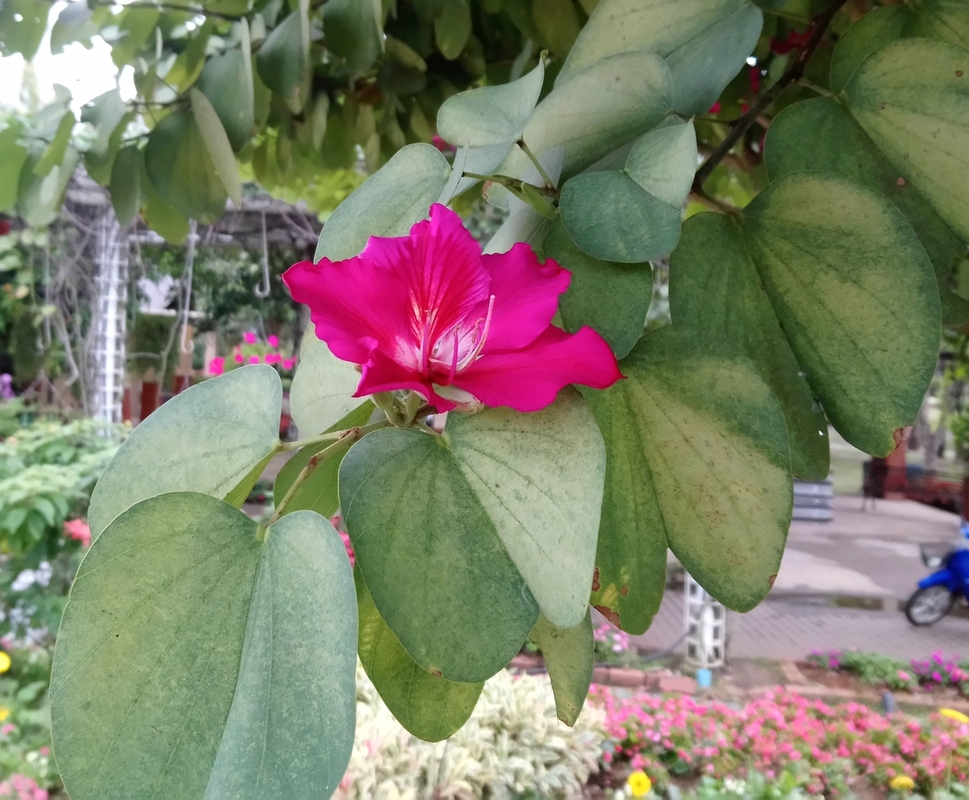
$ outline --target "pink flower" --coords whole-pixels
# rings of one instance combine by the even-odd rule
[[[253,345],[257,343],[257,338],[255,334],[251,332],[245,332],[243,335],[244,342],[249,345]]]
[[[81,519],[74,519],[64,523],[64,533],[66,537],[81,542],[82,546],[86,548],[90,546],[91,542],[91,532],[89,527],[85,520]]]
[[[603,390],[622,377],[612,351],[598,333],[587,327],[572,335],[550,325],[560,296],[568,287],[571,274],[550,259],[541,265],[528,244],[517,244],[506,254],[484,256],[455,213],[437,203],[430,209],[430,219],[415,224],[406,238],[371,238],[360,256],[339,262],[297,263],[286,272],[283,279],[296,300],[308,304],[317,334],[338,358],[363,366],[356,397],[406,388],[417,391],[441,412],[477,402],[528,412],[547,407],[566,384],[578,383]]]
[[[283,370],[292,370],[295,363],[294,359],[284,359],[282,362]]]
[[[282,356],[278,353],[268,353],[265,357],[265,362],[268,364],[273,364],[282,362],[283,360]]]
[[[0,729],[0,735],[7,735],[16,730],[16,726],[11,723],[5,723]]]
[[[241,364],[245,361],[244,357],[241,353],[237,353],[234,355],[234,359],[236,363]]]
[[[279,344],[278,336],[273,335],[269,335],[267,338],[267,343],[270,347],[274,348],[278,348]]]
[[[260,357],[256,355],[251,355],[248,359],[248,363],[251,364],[256,364],[260,363]]]
[[[225,358],[221,357],[218,357],[213,359],[209,362],[208,369],[211,374],[216,375],[223,374],[224,370]]]

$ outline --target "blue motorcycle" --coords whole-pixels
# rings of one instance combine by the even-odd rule
[[[918,626],[926,626],[934,624],[950,612],[957,599],[965,600],[969,591],[969,550],[964,547],[953,549],[945,554],[933,553],[920,545],[922,559],[925,564],[936,571],[919,582],[918,588],[908,600],[905,606],[905,614],[912,624]],[[969,540],[969,522],[964,521],[959,530]]]

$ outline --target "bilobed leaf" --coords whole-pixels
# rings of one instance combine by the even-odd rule
[[[360,399],[352,397],[360,380],[360,374],[355,365],[341,360],[332,354],[327,345],[317,337],[311,324],[302,340],[299,363],[293,379],[290,395],[290,410],[301,436],[305,438],[318,435],[330,428],[333,424],[360,405]]]
[[[540,647],[547,668],[554,695],[558,719],[570,726],[574,725],[581,711],[591,683],[594,665],[593,654],[593,636],[591,614],[588,610],[583,621],[571,628],[561,628],[551,623],[542,615],[529,637]]]
[[[626,265],[601,261],[581,251],[568,234],[560,220],[552,228],[543,242],[542,249],[545,256],[554,260],[572,274],[568,290],[558,301],[565,329],[574,332],[587,325],[602,335],[618,358],[625,357],[642,334],[651,299],[653,280],[650,263]]]
[[[449,442],[449,453],[491,521],[505,549],[518,568],[544,614],[552,623],[568,628],[580,622],[587,607],[593,569],[605,468],[605,451],[597,426],[582,397],[575,390],[564,390],[555,403],[542,411],[526,414],[495,408],[472,415],[451,415],[445,434]]]
[[[331,795],[348,765],[354,734],[356,610],[350,566],[339,536],[326,521],[308,511],[286,516],[262,534],[256,522],[219,500],[199,494],[177,493],[144,500],[121,515],[94,543],[78,573],[60,629],[51,682],[51,716],[59,767],[68,790],[77,800],[140,797],[204,798],[281,797],[308,800]]]
[[[825,173],[796,173],[773,183],[744,210],[744,239],[781,326],[802,369],[830,421],[850,443],[874,455],[885,456],[896,447],[895,431],[913,422],[936,365],[940,328],[940,308],[937,288],[929,259],[905,218],[890,202],[857,185]]]
[[[367,435],[353,447],[340,466],[341,507],[363,577],[372,594],[377,609],[410,657],[427,671],[455,681],[479,683],[497,672],[517,653],[538,618],[538,605],[504,548],[494,526],[440,437],[414,429],[385,429]]]
[[[597,560],[599,586],[593,601],[615,611],[614,621],[624,629],[639,631],[657,611],[665,572],[664,540],[687,570],[712,595],[731,609],[748,611],[767,595],[780,564],[793,504],[786,426],[780,404],[747,360],[716,348],[688,326],[674,325],[649,334],[619,365],[627,379],[602,392],[588,392],[588,399],[605,438],[610,461]]]
[[[302,81],[307,55],[303,48],[303,28],[300,12],[296,11],[292,13],[276,26],[260,46],[256,56],[256,68],[260,77],[267,87],[284,97],[290,97]]]
[[[673,109],[672,76],[665,62],[655,54],[643,52],[625,52],[599,60],[558,85],[537,107],[524,131],[523,138],[533,152],[540,156],[557,145],[565,149],[563,175],[570,178],[612,151],[658,125]]]
[[[899,174],[919,192],[963,241],[969,240],[969,181],[965,180],[965,153],[969,151],[969,93],[966,88],[969,74],[969,50],[929,39],[903,39],[881,48],[861,64],[844,90],[847,108]]]
[[[481,147],[513,143],[520,138],[537,103],[543,86],[545,72],[544,61],[540,60],[539,64],[525,76],[508,84],[481,87],[457,94],[445,101],[438,113],[438,131],[443,138],[457,146]],[[467,171],[479,171],[469,167]]]
[[[415,144],[402,148],[376,173],[367,180],[344,201],[329,218],[321,234],[314,260],[325,258],[335,261],[354,257],[361,252],[370,236],[392,237],[406,235],[412,225],[426,217],[430,207],[439,197],[450,175],[450,166],[442,153],[429,144]],[[334,126],[332,117],[327,128],[327,135]]]
[[[704,334],[710,344],[750,359],[781,402],[789,434],[792,472],[803,480],[822,481],[828,476],[830,465],[826,418],[785,336],[778,318],[744,242],[742,230],[725,216],[714,214],[698,214],[686,222],[681,243],[671,258],[670,281],[670,310],[675,324],[689,325],[699,336]]]
[[[689,115],[703,113],[716,101],[722,91],[741,69],[757,43],[763,23],[762,11],[747,0],[601,0],[573,46],[557,80],[557,88],[571,81],[584,70],[604,59],[630,51],[653,52],[664,58],[672,71],[672,80],[675,88],[673,106],[678,113]]]
[[[930,38],[969,49],[969,6],[959,0],[922,0],[917,4],[893,5],[875,9],[852,24],[840,39],[832,57],[830,79],[832,91],[842,91],[860,64],[880,47],[902,38]]]
[[[697,161],[696,137],[691,123],[662,126],[644,135],[634,144],[623,169],[587,172],[574,177],[563,186],[560,208],[563,222],[572,238],[582,250],[598,259],[623,263],[640,263],[669,254],[676,247],[680,233],[682,207],[690,190]]]
[[[841,104],[830,98],[817,98],[792,105],[775,117],[765,144],[765,161],[772,180],[802,170],[821,170],[835,173],[885,196],[901,211],[919,238],[933,265],[942,306],[942,321],[948,324],[960,324],[969,318],[969,301],[958,294],[960,264],[965,263],[967,246],[940,217],[919,191],[893,166]]]
[[[141,203],[140,180],[142,155],[136,146],[130,145],[121,150],[116,156],[112,167],[111,180],[111,201],[120,226],[125,229],[136,219]]]
[[[0,152],[2,156],[0,160],[0,212],[10,212],[16,204],[18,195],[21,170],[27,159],[28,153],[26,147],[18,143],[23,132],[21,124],[14,122],[9,122],[6,128],[0,131]]]
[[[215,169],[229,197],[236,206],[241,206],[242,198],[242,188],[231,144],[217,113],[205,94],[193,87],[189,93],[195,122],[198,127]]]
[[[441,10],[433,20],[435,39],[438,49],[447,60],[456,60],[463,50],[471,34],[472,28],[471,10],[469,0],[442,0]]]
[[[383,700],[399,722],[412,734],[426,741],[440,741],[449,737],[463,726],[473,711],[483,687],[483,683],[459,683],[430,673],[423,669],[409,656],[380,615],[359,571],[355,569],[359,624],[358,648],[361,661],[368,676]]]
[[[355,71],[362,72],[370,68],[382,51],[382,32],[380,3],[372,0],[330,0],[323,8],[323,23],[327,46],[338,56],[345,59],[350,67]]]
[[[193,114],[187,111],[174,111],[164,118],[149,134],[145,154],[145,163],[148,176],[154,188],[161,197],[185,215],[206,223],[214,222],[223,214],[227,197],[226,189],[218,173],[203,136]]]
[[[137,426],[105,469],[92,495],[88,517],[93,536],[97,537],[116,516],[137,502],[166,492],[187,491],[203,492],[221,499],[260,461],[277,446],[282,390],[278,375],[272,367],[260,365],[240,368],[192,387],[168,401]]]
[[[313,470],[290,499],[286,507],[287,513],[300,510],[310,510],[328,518],[333,516],[339,508],[338,483],[339,466],[351,444],[347,445],[338,450]],[[301,471],[315,454],[334,443],[326,442],[318,445],[308,445],[297,452],[284,466],[277,476],[273,491],[274,504],[278,507]],[[367,425],[376,407],[369,401],[365,401],[329,428],[328,432],[343,430]]]
[[[253,90],[251,68],[243,48],[247,46],[247,42],[242,42],[239,49],[234,49],[210,58],[203,69],[199,82],[199,88],[212,104],[225,130],[233,149],[237,152],[249,141],[254,124]]]

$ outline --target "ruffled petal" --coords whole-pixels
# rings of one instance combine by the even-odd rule
[[[464,227],[459,216],[443,205],[435,204],[430,207],[430,219],[416,223],[411,229],[409,237],[389,238],[372,237],[361,255],[399,276],[405,286],[406,302],[411,319],[413,337],[419,342],[422,338],[431,346],[462,320],[483,300],[486,304],[489,293],[490,276],[481,261],[480,246]]]
[[[359,364],[366,363],[375,347],[394,354],[405,343],[412,339],[410,319],[406,305],[406,289],[396,275],[365,256],[366,251],[361,256],[338,262],[322,259],[319,263],[301,262],[293,266],[283,274],[283,280],[295,300],[309,306],[317,337],[326,342],[333,353],[340,359]]]
[[[454,385],[469,392],[486,406],[506,406],[521,412],[533,412],[550,405],[564,385],[579,384],[599,389],[607,388],[623,377],[610,346],[593,330],[585,326],[573,335],[551,326],[530,344],[518,350],[484,355],[455,378]]]
[[[505,253],[482,256],[484,265],[491,276],[491,292],[496,297],[485,352],[495,352],[520,348],[534,341],[549,325],[557,309],[559,296],[567,290],[572,274],[550,259],[541,264],[529,244],[518,243]]]
[[[412,390],[418,392],[430,402],[434,404],[439,412],[450,410],[456,406],[453,402],[439,396],[428,379],[423,378],[419,372],[405,367],[384,355],[379,351],[374,351],[362,368],[362,377],[354,396],[362,397],[383,392],[402,390]]]

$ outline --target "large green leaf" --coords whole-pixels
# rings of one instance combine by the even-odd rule
[[[965,180],[966,157],[969,147],[969,93],[966,88],[969,74],[969,50],[929,39],[903,39],[881,48],[862,63],[844,90],[848,109],[905,182],[909,183],[932,205],[939,215],[963,241],[969,241],[969,181]]]
[[[536,108],[524,131],[523,138],[533,152],[540,155],[560,145],[565,151],[563,175],[568,178],[586,168],[624,144],[656,126],[673,111],[672,76],[665,62],[657,55],[645,52],[623,52],[597,61],[558,85]]]
[[[19,143],[23,130],[19,123],[12,122],[0,132],[0,212],[10,212],[17,203],[21,171],[28,155],[27,149]]]
[[[917,189],[902,178],[900,173],[880,152],[868,136],[840,103],[831,98],[819,98],[794,104],[782,112],[772,123],[765,145],[766,164],[772,179],[807,169],[830,171],[882,194],[898,207],[918,236],[933,265],[942,305],[942,318],[945,323],[957,324],[969,319],[969,301],[957,294],[960,265],[969,266],[966,260],[966,245],[939,216]]]
[[[940,334],[940,309],[937,286],[929,259],[905,218],[889,201],[858,185],[826,173],[796,173],[774,182],[744,210],[744,241],[786,337],[815,395],[820,399],[827,417],[850,443],[874,455],[885,456],[896,447],[896,431],[914,421],[935,368]]]
[[[560,207],[563,222],[572,238],[582,250],[598,259],[623,263],[642,263],[671,253],[679,240],[682,208],[690,191],[697,162],[696,138],[692,123],[674,122],[644,134],[633,146],[622,169],[587,172],[574,177],[563,186]]]
[[[204,93],[193,87],[189,93],[193,116],[216,172],[232,202],[239,208],[242,202],[242,187],[231,143],[215,109]]]
[[[180,212],[203,223],[215,222],[223,213],[227,197],[227,192],[210,154],[203,135],[192,113],[188,111],[175,111],[166,116],[149,134],[145,154],[145,163],[148,177],[158,194]]]
[[[185,241],[189,231],[189,222],[187,217],[158,194],[152,185],[147,172],[144,155],[143,149],[140,166],[139,187],[142,202],[141,215],[146,224],[154,231],[159,234],[168,242],[174,244],[180,244]]]
[[[311,325],[302,341],[299,364],[291,386],[290,399],[291,414],[303,438],[312,437],[322,433],[337,421],[359,406],[361,399],[352,397],[361,378],[355,365],[336,358],[325,343],[317,338]]]
[[[881,46],[902,38],[918,37],[936,39],[969,49],[969,6],[960,0],[920,0],[920,2],[879,8],[863,16],[849,28],[839,40],[831,61],[830,81],[832,90],[842,91],[860,64]]]
[[[340,466],[340,502],[360,566],[380,612],[407,651],[423,667],[455,680],[473,682],[486,679],[516,652],[536,619],[538,604],[549,619],[566,627],[577,624],[585,613],[591,583],[605,465],[604,448],[595,423],[578,394],[569,389],[553,406],[530,415],[495,408],[473,415],[451,415],[443,437],[412,429],[375,431],[353,447]]]
[[[323,8],[323,23],[327,46],[338,56],[344,58],[353,71],[364,72],[370,68],[382,51],[383,32],[381,23],[382,15],[380,0],[329,0]]]
[[[0,5],[0,55],[7,56],[21,54],[26,62],[32,61],[40,46],[47,26],[49,12],[52,6],[45,3],[38,4],[32,0],[4,0]]]
[[[469,0],[442,0],[441,11],[433,21],[436,43],[439,50],[444,57],[449,60],[455,60],[460,56],[472,32],[472,20]]]
[[[34,174],[40,176],[47,176],[54,166],[61,164],[68,148],[76,121],[73,111],[68,111],[61,119],[54,137],[43,153],[40,159],[34,167]]]
[[[411,658],[427,671],[457,681],[472,683],[485,680],[504,666],[519,650],[538,617],[538,605],[502,545],[495,528],[452,456],[444,438],[414,429],[389,429],[374,432],[357,443],[343,461],[340,472],[341,506],[363,577],[380,613]]]
[[[80,160],[80,154],[71,146],[67,146],[62,163],[51,168],[46,176],[35,175],[34,169],[40,158],[40,153],[29,154],[20,172],[19,193],[18,201],[20,216],[32,227],[45,227],[57,219],[68,184]]]
[[[266,531],[231,506],[202,494],[176,493],[144,500],[121,515],[95,542],[79,570],[59,633],[51,683],[51,711],[56,758],[68,792],[77,800],[142,797],[191,798],[320,798],[333,793],[348,763],[353,741],[355,710],[355,596],[347,557],[336,531],[317,515],[306,512],[289,515]]]
[[[573,332],[587,325],[596,330],[609,344],[618,358],[625,357],[642,334],[651,298],[653,281],[650,263],[630,265],[605,262],[583,253],[572,240],[560,219],[553,226],[542,244],[543,254],[572,273],[568,290],[558,301],[565,330]]]
[[[62,9],[51,30],[50,42],[51,54],[56,55],[60,54],[66,45],[79,41],[86,49],[91,49],[92,45],[90,40],[99,33],[98,27],[92,19],[92,9],[82,2],[69,2]]]
[[[540,60],[539,64],[526,75],[515,81],[503,85],[481,87],[457,94],[444,102],[438,113],[438,132],[444,139],[458,146],[481,147],[515,142],[520,138],[539,99],[543,85],[545,73],[544,60]],[[480,171],[473,167],[466,167],[467,171],[475,172]]]
[[[424,144],[413,144],[400,150],[375,174],[366,181],[343,202],[329,218],[320,236],[315,259],[327,258],[334,261],[355,257],[361,252],[370,236],[405,236],[413,224],[427,217],[431,204],[438,199],[450,175],[450,167],[445,157],[434,147]]]
[[[561,57],[567,55],[579,34],[582,27],[574,3],[570,0],[535,0],[532,4],[532,17],[541,40],[554,54]]]
[[[261,44],[256,56],[256,68],[261,79],[272,91],[284,97],[290,97],[301,83],[306,65],[307,55],[303,47],[303,24],[300,11],[294,11],[275,27],[269,35]]]
[[[95,127],[97,135],[85,154],[85,165],[88,172],[94,179],[103,185],[109,182],[115,154],[121,149],[121,139],[130,119],[127,106],[121,97],[119,90],[113,89],[96,97],[87,105],[82,108],[81,115],[82,122],[87,122]]]
[[[222,498],[260,461],[277,446],[282,388],[274,368],[260,365],[240,368],[192,387],[168,401],[137,426],[108,465],[93,492],[88,514],[92,534],[96,537],[125,509],[142,500],[165,492],[194,491]]]
[[[653,52],[666,59],[672,72],[675,111],[685,115],[702,114],[714,104],[722,91],[741,69],[757,43],[763,23],[762,12],[748,0],[601,0],[573,46],[557,81],[557,87],[571,81],[584,70],[606,58],[631,51]]]
[[[463,726],[473,711],[483,687],[483,683],[460,683],[435,675],[423,669],[409,656],[380,615],[362,578],[359,570],[355,570],[359,623],[359,656],[368,676],[383,700],[399,722],[411,733],[425,741],[439,741],[447,738]]]
[[[826,419],[784,334],[757,270],[746,249],[741,229],[726,217],[715,214],[698,214],[684,224],[683,240],[671,258],[670,279],[670,311],[675,324],[685,324],[707,337],[711,344],[727,347],[736,354],[749,357],[782,404],[789,432],[792,472],[805,480],[823,481],[829,473],[829,448]]]
[[[242,49],[234,49],[208,59],[199,80],[199,88],[210,101],[221,121],[233,149],[237,152],[249,142],[254,124],[254,96],[251,69]]]
[[[561,628],[551,624],[543,615],[529,636],[540,648],[547,667],[555,699],[557,715],[561,721],[570,726],[574,725],[582,709],[592,678],[594,664],[591,613],[587,612],[582,622],[571,628]]]
[[[325,517],[332,517],[339,509],[338,482],[339,465],[351,445],[339,449],[311,472],[290,499],[286,507],[286,513],[301,510],[311,510]],[[313,456],[334,442],[326,442],[322,444],[305,446],[287,462],[277,476],[273,491],[274,502],[277,508],[299,474]],[[371,402],[365,401],[330,428],[330,432],[365,426],[376,409]]]
[[[129,145],[121,150],[116,156],[112,167],[111,180],[111,199],[115,214],[121,227],[126,228],[136,219],[141,203],[140,180],[142,157],[140,151],[135,145]]]
[[[138,6],[124,9],[116,18],[119,37],[112,42],[112,59],[118,68],[122,69],[129,64],[156,29],[161,15],[159,8]]]
[[[778,402],[747,360],[720,350],[686,324],[661,329],[642,340],[620,366],[627,379],[603,392],[588,392],[588,398],[607,444],[609,463],[599,542],[596,602],[612,612],[609,619],[634,633],[646,628],[657,609],[665,580],[665,541],[686,569],[717,599],[734,610],[748,611],[767,595],[779,567],[792,509],[792,487],[785,420]]]

